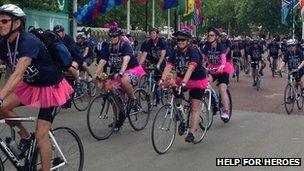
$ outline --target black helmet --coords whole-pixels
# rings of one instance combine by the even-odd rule
[[[221,32],[217,31],[219,30],[213,27],[212,27],[208,29],[208,33],[212,31],[213,32],[218,36],[220,33]]]
[[[122,35],[122,30],[120,28],[116,27],[113,27],[109,29],[108,35],[110,36],[111,35],[118,36]]]
[[[190,32],[190,31],[183,29],[181,30],[180,30],[174,33],[173,34],[174,37],[178,37],[179,36],[184,37],[190,39],[192,38],[192,36]]]
[[[150,33],[154,31],[158,34],[159,34],[159,32],[158,28],[154,27],[150,29],[149,32]]]
[[[64,31],[64,27],[61,25],[56,25],[53,29],[54,32],[63,32]]]

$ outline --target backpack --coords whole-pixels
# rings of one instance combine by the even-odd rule
[[[57,66],[63,70],[67,70],[71,65],[72,67],[72,58],[70,53],[67,48],[64,44],[59,36],[60,35],[58,35],[52,31],[48,30],[44,30],[40,28],[36,28],[38,29],[32,29],[30,32],[38,38],[39,38],[42,43],[44,44],[52,59]]]

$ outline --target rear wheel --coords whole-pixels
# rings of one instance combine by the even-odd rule
[[[284,106],[287,113],[287,114],[291,114],[293,110],[295,101],[295,96],[293,88],[291,85],[291,84],[288,83],[285,88],[284,93]]]
[[[81,81],[81,90],[76,90],[72,95],[72,101],[75,107],[78,111],[85,111],[88,107],[91,101],[91,93],[90,89],[87,88],[87,83],[85,81]]]
[[[297,106],[300,111],[303,107],[304,103],[304,97],[302,95],[302,91],[300,86],[298,86],[297,89],[297,94],[298,92],[297,97],[298,95],[297,100]]]

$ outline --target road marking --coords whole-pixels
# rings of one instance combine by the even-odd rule
[[[264,95],[264,97],[269,98],[275,98],[275,96],[284,96],[284,94],[279,93],[275,93],[271,95]]]

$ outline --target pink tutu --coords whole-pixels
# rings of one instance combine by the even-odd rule
[[[131,69],[126,70],[126,73],[129,74],[137,76],[139,78],[143,76],[144,74],[145,76],[145,72],[142,66],[138,65],[140,66],[135,67]]]
[[[224,71],[225,73],[232,74],[234,73],[234,69],[232,64],[230,62],[226,62],[225,68]],[[208,68],[219,68],[220,66],[220,64],[208,64]],[[215,72],[211,72],[211,74],[221,74],[216,72]]]
[[[73,92],[73,89],[67,81],[68,80],[64,79],[57,85],[50,86],[44,87],[38,87],[32,86],[22,81],[18,84],[16,88],[13,92],[14,94],[20,102],[21,103],[27,106],[38,108],[48,108],[54,106],[58,106],[62,105],[70,98],[70,94],[74,93]]]
[[[189,80],[187,84],[186,85],[187,88],[190,89],[194,88],[205,89],[208,87],[209,83],[208,78],[204,78],[206,79],[196,80]],[[179,85],[181,83],[182,79],[181,77],[177,77],[176,80],[176,84]]]

